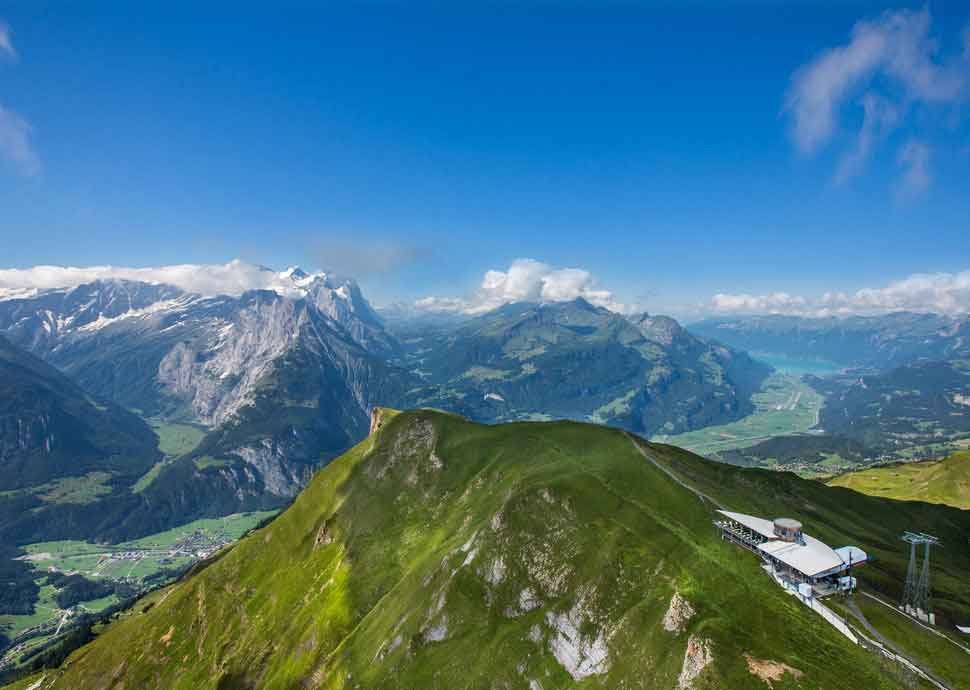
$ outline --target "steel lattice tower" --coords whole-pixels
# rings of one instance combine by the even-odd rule
[[[940,543],[936,537],[921,533],[905,532],[901,538],[910,545],[910,555],[905,586],[901,606],[905,609],[910,606],[914,611],[929,612],[930,589],[930,546]],[[920,544],[924,545],[924,555],[922,567],[917,576],[917,548]]]

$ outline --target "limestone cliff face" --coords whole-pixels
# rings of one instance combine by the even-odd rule
[[[207,425],[215,426],[229,419],[244,405],[252,402],[253,392],[259,381],[272,370],[276,362],[292,345],[306,316],[306,308],[298,308],[296,303],[271,293],[258,293],[240,303],[240,308],[209,326],[203,337],[176,343],[159,362],[157,380],[168,394],[185,399],[196,419]]]
[[[312,471],[365,436],[372,407],[396,400],[408,375],[387,362],[397,346],[353,281],[322,274],[309,275],[295,268],[277,276],[280,289],[251,291],[235,296],[202,297],[171,287],[108,280],[68,290],[52,290],[30,298],[0,299],[0,330],[66,372],[91,393],[154,417],[191,420],[211,429],[199,453],[229,462],[240,461],[257,481],[252,487],[245,474],[227,478],[225,491],[248,493],[255,491],[282,498],[290,498],[306,483]],[[32,430],[13,433],[19,444],[37,436]]]

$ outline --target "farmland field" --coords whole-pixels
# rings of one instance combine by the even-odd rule
[[[0,615],[0,630],[12,639],[32,628],[45,625],[43,640],[55,631],[53,622],[65,614],[55,601],[58,590],[48,582],[48,572],[77,573],[91,580],[123,582],[140,590],[169,573],[174,573],[238,539],[262,521],[277,511],[238,513],[220,518],[197,520],[176,528],[127,542],[109,545],[70,540],[34,543],[24,547],[27,554],[24,558],[32,562],[37,573],[36,582],[41,587],[33,615]],[[80,603],[79,608],[89,613],[98,612],[118,602],[118,597],[113,594]],[[35,632],[29,643],[34,644],[41,638]]]
[[[651,440],[679,446],[701,455],[712,456],[721,451],[747,447],[775,436],[807,432],[817,424],[819,411],[824,401],[823,397],[793,374],[776,372],[765,381],[760,392],[752,396],[756,409],[754,413],[737,421],[676,435],[657,435]]]
[[[195,448],[205,435],[205,430],[197,426],[188,424],[168,423],[150,419],[150,424],[159,438],[159,448],[166,456],[175,457],[189,452]]]

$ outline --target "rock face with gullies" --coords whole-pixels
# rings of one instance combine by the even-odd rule
[[[123,281],[101,281],[69,289],[45,291],[31,297],[0,299],[0,331],[64,371],[96,395],[154,417],[203,425],[210,430],[193,457],[212,469],[181,468],[187,478],[201,473],[211,485],[203,488],[195,481],[160,500],[163,504],[196,505],[203,511],[214,490],[252,504],[253,498],[265,493],[270,505],[294,496],[316,468],[366,435],[372,406],[397,400],[408,386],[409,375],[388,362],[397,346],[352,280],[291,269],[279,274],[269,274],[274,290],[254,290],[235,296],[204,297],[169,286]],[[173,479],[178,468],[163,468]]]
[[[370,437],[317,473],[288,510],[207,567],[140,605],[55,669],[46,671],[38,690],[86,690],[106,687],[271,690],[294,688],[337,690],[599,688],[764,690],[766,679],[793,690],[891,690],[896,684],[862,648],[852,646],[805,607],[794,606],[752,559],[743,558],[711,530],[708,510],[695,496],[642,458],[625,433],[576,423],[476,425],[451,415],[423,410],[386,415]],[[671,591],[690,591],[692,616],[681,598],[670,615]],[[678,468],[707,462],[680,452]],[[664,630],[665,611],[683,635]],[[725,479],[731,491],[743,490],[744,482]],[[656,452],[677,453],[676,449],[652,447]]]

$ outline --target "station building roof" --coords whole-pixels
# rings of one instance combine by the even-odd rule
[[[760,551],[810,577],[825,575],[843,570],[850,562],[855,565],[865,561],[867,557],[864,551],[854,546],[842,547],[836,551],[823,542],[802,532],[802,541],[796,542],[779,540],[775,534],[773,521],[741,513],[719,510],[720,514],[766,538],[766,541],[757,546]]]

